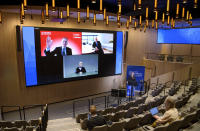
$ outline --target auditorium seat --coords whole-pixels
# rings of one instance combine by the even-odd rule
[[[76,117],[76,122],[79,123],[80,123],[80,119],[82,119],[82,120],[86,118],[87,118],[88,114],[89,113],[80,113],[82,114],[78,114]]]
[[[178,130],[180,127],[183,121],[183,119],[179,119],[181,120],[177,120],[169,124],[167,128],[167,131],[178,131]]]
[[[163,126],[159,126],[152,130],[155,131],[169,131],[167,130],[168,126],[169,125],[161,125]]]
[[[108,126],[106,125],[102,125],[104,126],[97,126],[92,129],[92,131],[108,131]]]
[[[7,127],[10,128],[15,126],[14,123],[13,123],[9,121],[0,121],[0,127],[5,128]]]
[[[27,126],[25,129],[25,131],[34,131],[35,127],[36,126]]]
[[[38,126],[40,124],[40,120],[38,119],[33,119],[35,120],[30,120],[29,124],[32,126]]]
[[[123,131],[124,126],[125,122],[123,121],[119,121],[121,122],[113,122],[111,126],[108,126],[108,131]]]
[[[125,106],[126,105],[120,105],[114,108],[114,112],[118,112],[122,110],[124,110]]]
[[[137,113],[138,107],[131,107],[131,108],[127,110],[124,117],[126,118],[130,118],[134,116],[133,115]]]
[[[126,111],[118,111],[120,112],[116,112],[111,119],[112,122],[117,122],[121,119],[124,118],[125,112]]]
[[[142,126],[146,125],[151,124],[152,116],[150,112],[148,111],[146,112],[143,114],[142,113],[143,116],[139,123],[140,126]]]
[[[29,125],[30,124],[26,121],[22,120],[18,120],[14,122],[15,127],[19,128],[23,127],[23,129],[25,129],[27,125],[28,127]]]
[[[139,123],[141,119],[140,117],[135,116],[129,119],[125,119],[125,123],[124,128],[125,129],[129,131],[130,130],[136,129],[139,125]]]
[[[23,131],[23,129],[21,128],[14,127],[10,128],[4,128],[3,131]]]
[[[106,108],[102,113],[102,115],[107,115],[105,114],[113,113],[114,112],[114,108],[112,107],[108,108]]]

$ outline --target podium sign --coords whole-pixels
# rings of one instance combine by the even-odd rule
[[[145,67],[143,66],[134,66],[130,65],[128,66],[127,67],[127,85],[126,83],[127,91],[127,96],[130,96],[131,94],[131,87],[133,86],[133,95],[132,93],[133,97],[135,93],[134,92],[137,91],[144,91],[144,83]]]

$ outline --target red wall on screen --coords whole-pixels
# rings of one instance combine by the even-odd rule
[[[64,37],[68,39],[68,43],[67,47],[71,48],[72,50],[72,55],[81,55],[82,53],[82,33],[80,32],[72,32],[56,31],[40,31],[40,35],[41,49],[41,56],[45,56],[44,50],[46,49],[46,40],[48,36],[51,37],[52,42],[53,41],[51,46],[50,51],[52,51],[57,47],[63,46],[61,42]]]

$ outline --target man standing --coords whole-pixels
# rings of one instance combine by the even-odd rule
[[[99,42],[97,37],[96,37],[94,42],[93,43],[92,47],[95,48],[95,52],[94,53],[102,55],[104,54],[104,52],[101,45],[100,40]]]
[[[133,87],[137,86],[138,85],[134,75],[135,75],[134,72],[130,72],[130,75],[128,79],[127,78],[127,83],[130,87],[131,85],[131,91],[130,96],[132,97],[130,97],[132,100],[133,92]]]
[[[48,56],[61,56],[72,55],[72,51],[71,48],[67,47],[68,43],[68,39],[67,38],[63,38],[62,41],[62,46],[58,47],[57,47],[52,51],[50,51],[51,46],[53,42],[51,39],[52,38],[48,36],[46,40],[46,49],[44,51],[45,55]]]

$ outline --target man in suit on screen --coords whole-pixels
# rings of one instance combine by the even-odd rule
[[[100,40],[99,42],[97,37],[96,37],[94,42],[93,43],[92,47],[96,49],[95,50],[94,53],[102,55],[104,54],[104,52],[102,48]]]
[[[44,51],[45,55],[48,56],[63,56],[72,55],[72,49],[68,47],[67,48],[68,43],[68,39],[64,37],[64,39],[63,37],[61,44],[62,42],[62,46],[58,47],[57,47],[52,51],[50,51],[51,46],[53,42],[51,39],[52,38],[48,36],[46,40],[46,49]]]
[[[84,66],[83,68],[83,62],[80,61],[79,63],[79,67],[76,68],[76,73],[86,73],[86,70]]]

